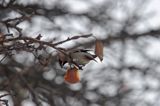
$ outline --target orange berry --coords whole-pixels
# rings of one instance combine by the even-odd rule
[[[72,84],[77,83],[81,80],[80,79],[78,68],[74,67],[75,68],[71,68],[67,69],[67,71],[64,77],[64,80],[67,82]]]

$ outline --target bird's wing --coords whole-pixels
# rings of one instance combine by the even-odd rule
[[[92,51],[94,50],[84,49],[76,49],[71,51],[74,53],[79,52],[85,52]]]

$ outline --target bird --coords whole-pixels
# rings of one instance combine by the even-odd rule
[[[96,61],[95,59],[97,56],[88,52],[88,51],[92,51],[91,50],[85,49],[73,49],[75,50],[66,51],[62,51],[66,54],[60,53],[59,56],[59,63],[62,68],[64,65],[64,64],[69,63],[70,65],[72,64],[76,65],[79,69],[83,69],[81,68],[83,67],[87,64],[92,60]]]

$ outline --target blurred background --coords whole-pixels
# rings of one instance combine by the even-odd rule
[[[13,38],[20,36],[25,36],[35,38],[40,34],[42,35],[41,40],[55,43],[77,35],[92,34],[103,41],[104,45],[104,60],[101,62],[91,62],[85,66],[83,71],[80,70],[81,82],[74,84],[69,84],[65,83],[63,77],[66,70],[61,68],[58,64],[56,50],[50,47],[45,46],[46,49],[36,51],[16,49],[5,49],[5,45],[0,45],[0,90],[0,101],[2,106],[6,104],[9,106],[160,106],[160,83],[159,85],[160,78],[160,12],[159,8],[160,2],[159,0],[0,0],[0,33],[6,34],[6,37]],[[82,38],[63,43],[57,46],[69,49],[76,48],[94,49],[95,44],[95,40],[92,36],[88,38]],[[37,61],[36,56],[41,56],[46,59],[49,55],[50,61],[44,66]],[[7,36],[7,34],[12,34],[12,36]],[[36,55],[32,55],[34,51]]]

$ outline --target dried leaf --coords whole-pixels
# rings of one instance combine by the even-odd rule
[[[66,57],[63,53],[59,52],[58,53],[58,57],[60,61],[64,62],[66,59]]]
[[[67,69],[67,71],[64,77],[64,80],[69,83],[71,84],[78,83],[80,80],[79,72],[77,67],[73,67],[75,68],[71,68]]]
[[[58,52],[58,56],[59,64],[61,67],[61,69],[66,62],[67,64],[68,59],[67,55],[67,51],[63,48],[57,48]]]
[[[95,53],[102,62],[103,59],[103,45],[102,41],[98,40],[96,40],[95,49]]]
[[[3,42],[5,39],[5,38],[4,34],[0,33],[0,44],[3,44]]]

